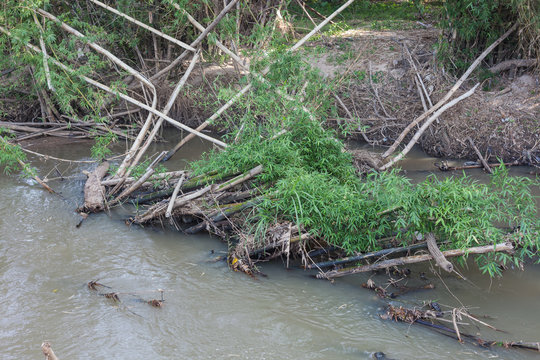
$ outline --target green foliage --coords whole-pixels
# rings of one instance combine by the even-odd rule
[[[103,160],[112,154],[112,152],[109,147],[117,141],[117,135],[111,132],[109,132],[103,135],[99,135],[95,136],[95,143],[91,149],[91,156],[98,160]]]
[[[268,76],[270,84],[254,82],[254,90],[236,110],[237,117],[231,123],[242,126],[230,135],[228,143],[236,143],[219,152],[213,152],[192,165],[196,175],[216,171],[222,176],[245,172],[260,164],[265,168],[258,181],[266,185],[261,189],[266,195],[266,200],[256,208],[253,215],[257,225],[246,224],[246,228],[252,228],[253,235],[263,242],[265,229],[279,221],[287,220],[300,225],[314,235],[351,253],[380,249],[379,239],[395,235],[405,245],[409,244],[417,235],[432,232],[444,242],[443,249],[466,248],[503,242],[509,238],[501,226],[519,230],[510,234],[522,247],[513,257],[505,254],[488,255],[478,258],[479,268],[493,276],[500,272],[499,262],[513,261],[518,262],[530,256],[540,244],[538,233],[540,226],[531,187],[540,185],[537,181],[509,176],[504,166],[496,172],[490,184],[481,184],[465,176],[442,179],[432,176],[416,186],[395,171],[367,175],[364,179],[357,178],[350,155],[343,151],[343,145],[332,130],[324,130],[317,119],[329,116],[334,110],[327,99],[329,91],[319,74],[304,63],[299,55],[277,53],[273,55],[277,63]],[[285,89],[290,94],[305,93],[305,100],[295,99],[288,101],[275,92],[276,88]],[[234,93],[224,90],[222,100],[227,100]],[[266,61],[253,67],[260,69],[267,65]],[[274,136],[282,129],[287,130],[283,135]],[[312,116],[301,109],[307,106]]]
[[[0,128],[0,165],[4,167],[4,173],[11,174],[15,170],[19,168],[22,169],[23,176],[28,177],[35,175],[35,170],[23,162],[26,160],[26,154],[24,153],[19,145],[12,144],[9,140],[13,138],[13,135],[7,130],[3,128]]]
[[[509,58],[515,58],[520,56],[524,58],[540,58],[540,2],[536,0],[452,0],[444,2],[445,14],[441,20],[441,24],[446,30],[446,37],[442,38],[439,44],[439,56],[453,69],[463,71],[487,47],[517,22],[518,30],[507,39],[499,46],[505,51],[495,51],[487,57],[486,61],[494,63],[500,62]]]
[[[25,159],[25,155],[22,151],[19,146],[11,144],[9,141],[13,136],[10,132],[0,127],[0,163],[4,168],[4,173],[9,174],[19,166],[18,160],[22,160],[21,161]]]
[[[421,1],[417,0],[413,1],[380,1],[358,0],[349,6],[349,7],[340,17],[348,19],[363,20],[416,20],[420,10],[425,11],[427,5],[423,5]],[[312,0],[305,2],[310,6],[316,9],[324,15],[329,15],[344,3],[339,1]],[[292,7],[294,11],[299,13],[303,10]]]

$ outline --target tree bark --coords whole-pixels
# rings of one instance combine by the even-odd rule
[[[427,233],[425,236],[428,250],[435,261],[436,261],[437,265],[446,271],[451,273],[454,269],[452,264],[446,259],[444,255],[440,250],[437,245],[436,239],[433,233]]]
[[[101,180],[105,175],[109,168],[109,162],[102,162],[93,172],[89,174],[84,189],[84,195],[85,201],[82,210],[90,212],[98,212],[104,209],[104,201],[105,187],[101,185]]]
[[[43,342],[41,346],[42,351],[44,356],[45,356],[45,360],[58,360],[57,356],[54,353],[49,342]]]
[[[372,264],[341,270],[336,270],[318,274],[317,277],[323,279],[328,279],[365,272],[397,266],[428,261],[433,259],[433,255],[419,255],[387,260]],[[500,244],[483,246],[470,248],[465,250],[460,249],[450,250],[441,253],[446,257],[462,256],[469,254],[480,254],[492,252],[512,252],[515,248],[509,243],[502,243]]]

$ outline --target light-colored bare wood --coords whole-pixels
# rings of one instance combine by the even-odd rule
[[[155,34],[160,36],[165,39],[183,48],[190,51],[195,52],[196,50],[195,48],[162,32],[129,16],[122,12],[97,0],[90,0],[91,2],[104,8],[115,14],[124,18],[129,21],[134,23],[139,26]]]
[[[94,42],[88,41],[87,43],[92,49],[105,56],[110,60],[132,75],[147,86],[152,92],[152,101],[151,108],[155,110],[157,103],[157,93],[155,87],[152,83],[136,70],[121,60],[109,51]],[[133,157],[140,146],[151,124],[152,117],[156,114],[150,111],[145,122],[142,127],[138,135],[132,145],[130,150],[120,165],[116,173],[116,176],[122,177],[130,164]],[[86,36],[77,30],[59,20],[58,18],[42,9],[35,10],[41,15],[59,24],[60,27],[66,31],[80,38],[86,39]],[[119,92],[115,92],[113,93],[120,94]]]
[[[404,257],[382,261],[367,265],[341,270],[335,270],[320,274],[316,277],[330,279],[359,273],[388,268],[394,266],[399,266],[433,260],[433,256],[426,254],[424,255],[419,255]],[[515,249],[511,243],[502,243],[500,244],[483,246],[470,248],[464,250],[460,249],[450,250],[441,253],[446,257],[450,257],[461,256],[471,254],[481,254],[493,252],[511,252]]]
[[[58,360],[58,358],[55,354],[49,342],[43,342],[41,346],[42,351],[44,356],[45,356],[45,360]]]
[[[412,129],[422,121],[435,112],[446,103],[468,78],[470,75],[491,51],[503,41],[517,28],[517,24],[514,24],[511,28],[485,50],[473,63],[455,84],[440,101],[413,121],[405,128],[392,145],[381,157],[385,158],[389,157],[397,148]]]
[[[47,85],[50,91],[55,91],[54,87],[53,87],[51,78],[50,71],[48,64],[48,55],[43,37],[43,29],[36,16],[35,13],[32,13],[34,20],[35,23],[39,30],[40,34],[39,41],[40,45],[43,55],[43,64],[45,72],[46,77]]]
[[[214,19],[207,27],[190,45],[191,47],[196,48],[207,36],[219,23],[222,19],[236,4],[240,0],[232,0]],[[185,51],[167,66],[157,73],[152,76],[150,80],[156,80],[160,78],[171,70],[179,64],[188,53]]]
[[[169,202],[165,215],[166,219],[171,217],[171,213],[176,199],[180,189],[185,179],[185,178],[184,174],[178,181],[174,189],[170,199]]]
[[[98,212],[104,209],[104,200],[105,188],[101,184],[101,180],[105,175],[109,168],[109,162],[103,162],[91,173],[89,175],[84,187],[84,200],[83,211],[88,212]]]
[[[387,163],[380,167],[380,170],[387,170],[404,157],[413,147],[425,131],[431,124],[434,121],[443,113],[448,109],[452,107],[464,99],[472,95],[476,89],[480,85],[478,82],[475,86],[465,93],[441,107],[428,119],[416,133],[406,146],[398,155],[393,158]]]
[[[186,71],[179,82],[175,87],[166,105],[162,111],[166,116],[174,104],[181,90],[185,84],[190,75],[194,68],[199,58],[200,54],[200,49],[194,55]],[[145,143],[140,149],[131,164],[132,169],[139,162],[143,155],[151,144],[158,132],[164,120],[161,116],[146,139]],[[130,172],[128,169],[127,176]],[[189,135],[196,136],[191,134]]]
[[[487,162],[484,158],[479,150],[476,146],[474,142],[470,136],[466,138],[467,139],[471,145],[473,149],[477,155],[482,164],[484,168],[488,173],[492,174],[493,172],[491,168]]]
[[[493,73],[497,73],[514,68],[521,67],[531,67],[535,66],[538,62],[538,60],[536,59],[516,59],[514,60],[507,60],[500,63],[490,68],[489,67],[489,71]]]
[[[433,258],[436,262],[439,267],[446,271],[451,273],[454,269],[452,264],[446,259],[444,255],[440,250],[437,245],[436,239],[433,233],[426,233],[425,237],[428,250]]]

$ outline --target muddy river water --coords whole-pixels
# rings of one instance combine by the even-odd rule
[[[393,359],[534,359],[540,355],[530,351],[481,348],[462,344],[424,328],[380,319],[385,303],[360,286],[370,275],[355,275],[332,283],[310,277],[310,273],[298,268],[285,271],[282,261],[262,264],[262,269],[268,276],[256,280],[229,270],[224,262],[212,263],[208,261],[227,249],[218,239],[206,235],[186,236],[173,230],[125,226],[127,209],[91,216],[77,229],[79,218],[74,209],[82,200],[83,177],[80,170],[89,169],[91,164],[61,164],[59,169],[74,178],[50,183],[65,199],[50,195],[31,181],[0,175],[0,359],[42,359],[40,347],[42,341],[49,340],[59,359],[369,359],[372,352],[381,351]],[[460,270],[468,281],[442,274],[443,282],[424,265],[413,267],[413,279],[422,270],[435,286],[434,290],[408,294],[399,301],[412,303],[421,300],[436,300],[442,304],[471,306],[475,314],[487,314],[493,317],[489,322],[507,332],[503,334],[480,328],[483,338],[534,341],[540,341],[540,265],[527,264],[524,271],[509,269],[500,280],[480,275],[474,267]],[[426,177],[435,160],[416,152],[403,165],[414,180]],[[59,147],[44,145],[36,148],[51,155],[73,159],[89,157],[89,146],[84,144]],[[88,289],[85,283],[96,279],[119,292],[122,301],[119,305]],[[178,155],[170,166],[174,169],[184,161],[198,157],[205,145],[193,140],[189,149]],[[161,297],[157,289],[164,289],[165,306],[158,310],[140,301]],[[43,176],[54,164],[31,158]],[[481,170],[468,173],[482,179]]]

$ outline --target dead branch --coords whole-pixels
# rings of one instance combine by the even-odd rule
[[[334,97],[338,102],[340,106],[344,109],[347,114],[347,115],[351,121],[354,121],[354,117],[347,107],[338,95],[334,93]],[[360,130],[360,132],[365,141],[369,144],[371,143],[369,139],[366,135],[365,132]],[[362,124],[361,123],[357,124],[359,125],[358,128],[360,129],[362,128]]]
[[[513,32],[517,28],[517,24],[514,24],[511,28],[485,50],[473,63],[444,97],[428,111],[424,113],[409,124],[403,131],[388,150],[382,155],[383,159],[389,157],[397,148],[412,129],[422,121],[435,112],[445,104],[467,79],[470,75],[489,53]]]
[[[389,305],[385,314],[380,315],[381,319],[403,322],[410,324],[419,324],[430,328],[441,334],[449,336],[461,342],[465,342],[485,348],[497,346],[508,349],[513,348],[519,348],[537,351],[540,351],[540,343],[536,342],[527,342],[501,341],[485,340],[476,335],[461,332],[457,325],[467,325],[456,320],[464,315],[474,320],[474,318],[469,316],[464,312],[459,309],[454,308],[449,312],[452,317],[450,320],[441,318],[443,314],[438,311],[428,310],[423,310],[416,308],[408,308],[401,306],[400,307]],[[453,329],[437,323],[441,321],[449,322],[453,324]],[[491,328],[497,330],[488,324],[482,322],[482,324]]]
[[[152,175],[149,180],[161,180],[169,178],[174,178],[179,177],[185,174],[185,171],[180,171],[165,172],[163,173]],[[102,181],[101,184],[104,186],[113,186],[118,184],[121,180],[120,178],[113,178],[111,179],[107,179]],[[125,179],[125,184],[129,184],[137,180],[133,177],[129,177]]]
[[[103,3],[97,0],[89,0],[93,3],[102,7],[110,11],[115,14],[120,16],[131,22],[132,22],[141,27],[155,34],[160,36],[165,39],[189,51],[196,52],[195,48],[162,32],[151,27],[129,16],[124,13],[119,11],[114,8]]]
[[[58,360],[57,356],[55,355],[53,350],[49,342],[43,342],[41,346],[42,351],[44,356],[45,356],[45,360]]]
[[[467,137],[467,139],[473,148],[482,164],[487,172],[491,174],[493,173],[492,169],[491,168],[478,149],[475,144],[471,137]]]
[[[357,262],[368,259],[374,258],[378,258],[416,250],[422,249],[428,246],[424,243],[420,243],[404,247],[399,247],[387,249],[371,252],[365,254],[361,254],[338,259],[316,263],[311,264],[306,267],[309,269],[318,269],[331,267],[348,263]]]
[[[454,269],[452,264],[448,261],[440,250],[437,245],[436,239],[433,233],[427,233],[425,236],[428,249],[429,252],[438,265],[439,266],[446,271],[451,273]]]
[[[386,170],[393,166],[397,162],[401,160],[413,147],[425,131],[431,124],[434,121],[443,113],[448,109],[452,107],[462,100],[472,95],[476,89],[480,85],[478,82],[474,87],[465,93],[441,107],[428,119],[416,133],[406,146],[398,155],[393,158],[387,163],[380,167],[380,170]]]
[[[419,255],[387,260],[372,264],[341,270],[335,270],[324,273],[317,274],[317,278],[333,278],[381,269],[415,263],[433,260],[433,255]],[[511,252],[515,249],[511,243],[500,243],[502,244],[490,245],[470,248],[464,250],[460,249],[450,250],[442,252],[443,256],[450,257],[461,256],[471,254],[482,254],[492,252]]]
[[[219,23],[222,19],[236,4],[240,0],[232,0],[216,17],[212,22],[212,23],[207,26],[206,30],[201,33],[190,45],[191,47],[196,48],[207,36]],[[151,80],[156,80],[167,73],[180,63],[185,56],[189,53],[185,51],[167,66],[157,73],[151,77]]]
[[[192,59],[188,68],[174,89],[166,105],[162,111],[166,116],[174,104],[181,90],[185,84],[196,64],[199,58],[200,54],[200,50],[194,54]],[[157,133],[161,127],[164,120],[161,116],[158,121],[155,125],[152,131],[148,136],[145,143],[139,151],[135,158],[131,164],[132,167],[136,165],[140,160],[143,155],[151,144]],[[125,174],[129,175],[129,171]],[[194,137],[196,135],[190,134]]]
[[[112,206],[128,196],[142,186],[155,172],[154,168],[161,160],[164,156],[166,152],[163,152],[158,156],[153,161],[147,168],[145,173],[136,181],[113,200],[108,204]]]
[[[45,72],[46,78],[48,89],[54,92],[55,90],[52,84],[49,66],[48,65],[48,60],[49,56],[48,55],[43,37],[43,29],[36,16],[35,13],[32,13],[34,21],[39,30],[40,34],[39,40],[41,49],[43,54],[43,64]]]
[[[182,176],[178,181],[171,196],[165,215],[166,219],[171,217],[171,213],[177,196],[180,189],[184,181],[186,175],[182,175]]]

